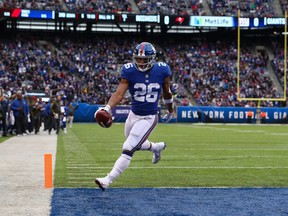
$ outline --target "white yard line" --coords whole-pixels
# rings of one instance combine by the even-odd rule
[[[131,169],[288,169],[288,167],[284,166],[278,166],[272,167],[274,166],[270,166],[264,167],[266,166],[260,167],[262,166],[256,167],[258,166],[252,167],[246,167],[238,166],[240,167],[234,166],[209,166],[205,167],[189,166],[158,166],[140,167],[134,167],[132,166],[128,168]],[[85,169],[93,170],[102,169],[111,169],[111,167],[85,167]],[[77,169],[81,167],[79,167],[74,167],[70,169]]]

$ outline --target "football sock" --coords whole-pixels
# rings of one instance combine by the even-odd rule
[[[131,159],[131,157],[127,155],[123,154],[117,159],[117,160],[114,165],[113,169],[111,171],[108,175],[109,179],[111,182],[115,180],[119,175],[127,169],[130,163]]]
[[[147,140],[142,144],[142,145],[140,149],[141,150],[148,150],[152,152],[155,152],[157,149],[157,144],[153,143],[155,142],[151,142]]]

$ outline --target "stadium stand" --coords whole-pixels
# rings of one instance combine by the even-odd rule
[[[241,11],[241,16],[251,17],[264,16],[269,17],[280,14],[273,8],[278,9],[278,3],[283,11],[287,10],[287,1],[282,0],[276,3],[270,0],[251,0],[247,1],[237,0],[179,0],[174,1],[170,0],[164,0],[160,1],[152,0],[147,1],[145,0],[137,0],[133,1],[125,0],[104,0],[98,1],[94,0],[90,1],[84,0],[59,0],[50,1],[44,0],[35,2],[30,0],[20,1],[12,1],[4,0],[0,2],[0,8],[12,8],[35,9],[40,9],[62,11],[94,12],[111,13],[118,13],[125,12],[132,13],[153,14],[184,15],[207,15],[212,14],[218,16],[236,16],[239,8]],[[134,4],[136,7],[132,8]],[[203,6],[207,4],[207,7]]]
[[[66,0],[65,3],[69,11],[77,11],[96,12],[109,13],[128,12],[132,12],[131,3],[127,0],[113,0],[115,1],[107,0],[103,0],[99,1],[93,0],[94,1],[80,0]]]
[[[239,8],[241,12],[241,16],[252,17],[261,17],[266,16],[270,17],[274,15],[275,14],[273,8],[272,3],[274,3],[270,0],[251,0],[247,1],[235,0],[229,1],[231,0],[208,0],[209,4],[211,10],[213,15],[220,16],[237,16],[238,10]]]
[[[2,89],[14,89],[14,92],[22,88],[44,89],[48,86],[53,94],[63,89],[68,98],[78,98],[78,102],[96,103],[101,104],[106,102],[118,84],[120,67],[125,63],[131,60],[132,49],[137,40],[129,38],[125,40],[114,37],[100,37],[89,40],[61,38],[57,37],[47,46],[42,45],[36,40],[2,40],[0,44],[1,49],[0,74]],[[176,43],[172,40],[167,42],[155,41],[159,56],[159,60],[164,60],[169,64],[173,72],[174,83],[173,88],[174,94],[180,100],[186,100],[190,93],[199,105],[208,106],[245,106],[244,102],[237,101],[236,89],[237,65],[237,50],[235,41],[223,41],[211,42],[207,40],[200,40],[185,41]],[[241,52],[241,97],[263,97],[267,98],[280,97],[267,72],[267,55],[259,52],[252,53],[253,47],[244,47]],[[16,60],[19,67],[14,67]],[[277,64],[280,68],[278,61],[274,60]],[[130,103],[126,101],[122,103]]]
[[[122,1],[118,0],[111,1],[105,0],[98,1],[92,0],[94,1],[80,0],[63,0],[57,1],[59,0],[49,1],[45,0],[34,2],[36,1],[31,1],[27,0],[23,1],[9,1],[5,0],[0,2],[0,8],[12,8],[35,9],[43,9],[48,10],[65,11],[70,10],[68,11],[89,12],[96,12],[109,13],[128,12],[132,12],[131,3],[127,0]]]
[[[283,46],[284,47],[283,43],[280,42],[276,40],[274,40],[271,44],[274,56],[270,63],[278,79],[282,86],[283,88],[284,86],[284,50]],[[288,93],[288,89],[287,91],[286,95]],[[288,85],[287,86],[288,88]]]
[[[288,4],[287,0],[280,0],[281,5],[283,12],[287,11],[288,9]]]
[[[156,1],[155,0],[149,1],[142,0],[138,0],[136,1],[141,13],[144,14],[156,14],[161,13],[159,14],[180,15],[204,15],[206,14],[202,4],[202,1],[194,0],[190,1],[184,0],[170,1],[172,0]]]
[[[36,9],[55,10],[61,10],[62,8],[61,1],[55,0],[50,1],[48,0],[34,1],[28,0],[20,1],[16,1],[2,0],[4,1],[0,1],[0,8],[15,8],[32,9]]]

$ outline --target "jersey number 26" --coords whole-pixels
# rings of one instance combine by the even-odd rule
[[[134,98],[136,101],[143,102],[147,102],[152,103],[156,102],[156,101],[158,97],[158,90],[160,89],[160,85],[157,83],[151,83],[147,85],[143,83],[136,83],[134,86],[135,89],[137,89],[134,94]]]

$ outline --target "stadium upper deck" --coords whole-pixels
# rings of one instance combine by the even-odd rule
[[[154,14],[185,15],[205,15],[209,14],[219,16],[237,16],[238,9],[240,9],[242,16],[257,17],[268,16],[273,16],[283,13],[283,11],[287,10],[287,1],[281,0],[277,2],[270,0],[250,0],[248,1],[234,0],[178,0],[174,1],[170,0],[164,0],[160,1],[152,0],[147,1],[143,0],[102,0],[98,1],[94,0],[90,1],[84,0],[68,0],[62,1],[54,0],[30,1],[32,0],[16,1],[1,0],[0,3],[0,8],[12,8],[35,9],[39,9],[63,11],[94,12],[110,13],[127,12],[131,13]],[[276,3],[280,5],[280,9],[274,6]]]

